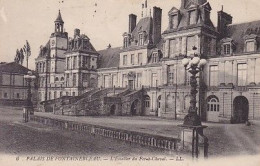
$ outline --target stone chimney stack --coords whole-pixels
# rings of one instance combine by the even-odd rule
[[[129,33],[133,33],[132,32],[136,26],[136,24],[137,16],[133,14],[130,14],[129,17]]]
[[[224,12],[222,7],[222,10],[218,12],[218,21],[217,30],[220,34],[220,38],[223,38],[225,36],[227,28],[227,25],[232,24],[232,17],[231,15]]]
[[[156,44],[160,41],[161,37],[161,30],[162,14],[162,9],[157,7],[153,7],[153,33],[152,31],[153,37],[152,35],[153,39],[153,43]]]

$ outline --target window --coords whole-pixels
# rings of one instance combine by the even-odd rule
[[[190,11],[189,14],[189,25],[196,24],[197,21],[196,20],[197,16],[196,18],[196,10],[192,10],[194,11]]]
[[[131,64],[134,64],[134,54],[131,54]]]
[[[150,97],[147,95],[146,95],[144,100],[145,106],[145,108],[150,108]]]
[[[123,43],[124,48],[128,47],[128,37],[124,37],[124,45]]]
[[[140,88],[142,85],[142,79],[141,81],[142,77],[142,74],[141,73],[137,73],[136,81],[137,83],[137,88]]]
[[[60,97],[64,96],[63,95],[61,90],[60,93]]]
[[[247,64],[238,64],[237,68],[238,72],[237,70],[238,73],[237,74],[238,78],[237,76],[238,81],[237,79],[238,85],[239,86],[244,86],[246,85],[247,75]]]
[[[122,76],[122,85],[123,87],[127,87],[127,76],[128,75],[124,74]]]
[[[64,77],[61,77],[61,81],[64,81]]]
[[[173,85],[174,83],[174,66],[169,66],[168,73],[168,85]]]
[[[170,40],[170,57],[174,57],[178,52],[177,41],[176,39],[172,39],[174,40]]]
[[[169,108],[173,108],[173,106],[174,96],[167,95],[166,100],[166,106],[164,107]]]
[[[111,80],[112,84],[112,87],[117,86],[117,76],[118,75],[114,74],[112,76],[112,82]]]
[[[4,93],[4,98],[8,98],[8,97],[7,93]]]
[[[56,76],[55,81],[59,81],[59,78],[57,77]]]
[[[76,67],[76,57],[73,57],[73,69],[77,68]]]
[[[55,90],[54,95],[54,99],[58,98],[57,97],[57,92]]]
[[[138,53],[138,64],[141,64],[142,62],[142,53]]]
[[[49,100],[51,100],[51,92],[49,92]]]
[[[18,92],[16,95],[17,100],[18,99],[20,98],[20,94]]]
[[[231,44],[224,44],[223,47],[223,51],[224,55],[230,55],[231,53]]]
[[[158,62],[158,53],[156,52],[157,53],[152,53],[152,63],[154,63]]]
[[[69,56],[67,59],[67,71],[70,67],[69,66],[70,61],[69,60]]]
[[[73,96],[75,96],[75,92],[73,92]]]
[[[103,83],[104,87],[104,88],[108,88],[109,86],[109,77],[110,76],[106,75],[104,77],[104,85]]]
[[[215,66],[210,66],[210,71],[209,78],[210,76],[209,81],[209,86],[218,86],[219,82],[218,84],[219,80],[218,82],[218,70],[219,70],[218,66],[217,66],[213,65]]]
[[[217,97],[215,96],[210,96],[208,99],[207,111],[210,111],[219,112],[219,101]]]
[[[66,96],[69,96],[69,92],[66,92]]]
[[[66,74],[66,87],[70,86],[69,85],[69,74]]]
[[[249,41],[247,42],[246,43],[246,52],[251,52],[255,51],[255,42],[253,41]]]
[[[185,95],[184,102],[184,110],[188,110],[190,106],[190,97],[188,94],[186,97]]]
[[[123,65],[126,65],[127,63],[127,55],[124,55],[123,58]]]
[[[158,79],[157,81],[158,77],[157,79],[157,73],[152,73],[152,85],[150,86],[155,87],[159,86],[158,85]]]
[[[177,17],[178,19],[177,15],[173,15],[172,17],[171,15],[171,28],[177,28],[178,21]]]
[[[193,55],[194,52],[193,47],[197,45],[196,42],[196,37],[195,36],[191,36],[187,38],[187,53],[188,55],[192,53]]]
[[[77,86],[76,85],[76,73],[73,73],[73,87]]]
[[[140,33],[139,36],[139,45],[144,45],[144,40],[143,33]]]
[[[187,71],[185,71],[185,85],[190,85],[190,78],[191,74]]]

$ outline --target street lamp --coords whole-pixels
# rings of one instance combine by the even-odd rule
[[[26,106],[24,108],[24,121],[27,122],[28,122],[28,114],[31,113],[29,114],[33,115],[33,104],[31,100],[32,96],[31,89],[31,84],[32,80],[34,80],[36,78],[32,73],[31,71],[28,71],[27,75],[24,75],[24,79],[26,80],[28,86],[27,93],[27,97]]]
[[[203,69],[203,66],[208,62],[204,59],[202,59],[197,55],[199,54],[194,53],[194,54],[188,57],[184,55],[184,60],[183,58],[182,63],[187,71],[191,73],[190,82],[191,88],[190,95],[191,93],[190,104],[188,115],[185,116],[184,121],[184,125],[189,125],[196,126],[201,125],[201,121],[199,116],[197,115],[197,111],[196,102],[197,104],[196,97],[197,92],[198,94],[197,88],[198,84],[197,83],[196,75]],[[193,49],[194,51],[198,49],[194,46]]]
[[[196,98],[196,94],[198,93],[197,88],[198,86],[196,76],[201,70],[202,72],[203,66],[208,62],[204,59],[200,58],[198,54],[194,53],[194,54],[189,56],[185,55],[183,61],[182,59],[182,63],[187,71],[191,73],[190,80],[191,89],[190,92],[190,105],[188,113],[185,117],[184,120],[183,125],[178,125],[183,128],[181,135],[182,145],[183,149],[190,149],[192,153],[192,157],[196,157],[197,159],[200,155],[201,156],[207,157],[208,149],[208,141],[207,137],[203,135],[203,129],[207,127],[208,126],[205,126],[201,125],[201,120],[199,116],[197,115]],[[194,52],[198,49],[195,46],[192,48]]]

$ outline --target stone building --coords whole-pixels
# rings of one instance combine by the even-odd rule
[[[24,75],[27,75],[30,70],[23,66],[17,63],[13,62],[9,63],[0,63],[0,105],[5,106],[11,106],[15,107],[24,106],[26,105],[27,95],[28,85],[25,79],[24,80]],[[35,93],[37,94],[37,92],[35,83],[34,81],[31,83],[32,87],[33,102],[37,101]]]
[[[162,9],[154,7],[150,14],[143,16],[137,22],[137,16],[133,14],[129,15],[128,31],[122,34],[122,47],[112,48],[96,51],[85,35],[80,35],[79,30],[75,30],[73,39],[68,40],[67,33],[55,31],[57,38],[62,38],[60,34],[65,34],[68,45],[64,44],[64,52],[60,51],[60,56],[50,53],[49,42],[41,50],[47,50],[48,56],[44,56],[44,59],[52,59],[58,65],[58,56],[64,67],[60,71],[53,74],[64,78],[60,86],[51,81],[56,79],[48,79],[50,83],[49,89],[58,89],[67,96],[79,96],[61,102],[58,109],[67,110],[69,115],[141,115],[156,116],[165,118],[182,119],[188,113],[190,98],[190,76],[181,63],[184,55],[198,54],[202,58],[207,59],[207,64],[198,76],[199,90],[197,97],[198,113],[204,121],[241,123],[247,120],[260,119],[260,69],[259,39],[260,29],[260,21],[250,22],[232,25],[232,15],[223,11],[218,11],[218,26],[214,26],[210,18],[211,7],[207,0],[182,0],[180,9],[173,7],[168,13],[168,28],[161,33]],[[40,77],[52,76],[49,68],[50,72],[40,73]],[[62,19],[56,19],[55,24],[64,25]],[[56,98],[62,95],[47,98],[47,100]],[[39,56],[37,62],[41,62],[42,56]],[[54,45],[53,50],[61,50]],[[44,93],[44,89],[38,92]],[[195,46],[196,50],[191,49]]]

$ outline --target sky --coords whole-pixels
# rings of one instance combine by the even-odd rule
[[[58,15],[58,11],[60,8],[64,24],[65,31],[68,32],[70,37],[72,37],[75,28],[79,28],[83,34],[85,34],[89,37],[91,42],[96,49],[97,50],[105,49],[110,44],[114,47],[122,46],[122,34],[128,31],[128,15],[132,13],[137,15],[137,20],[141,19],[142,4],[146,0],[0,0],[0,62],[12,62],[15,56],[17,48],[22,48],[26,41],[30,42],[32,54],[29,60],[29,68],[34,69],[35,67],[35,59],[38,55],[40,46],[45,45],[54,29],[54,21]],[[234,24],[256,20],[260,20],[260,13],[259,15],[260,4],[260,0],[208,0],[212,7],[211,18],[215,26],[217,25],[217,11],[221,10],[221,6],[224,5],[224,11],[232,15]],[[168,18],[167,13],[173,6],[179,8],[181,0],[148,0],[148,8],[155,6],[162,8],[162,32],[168,27]]]

